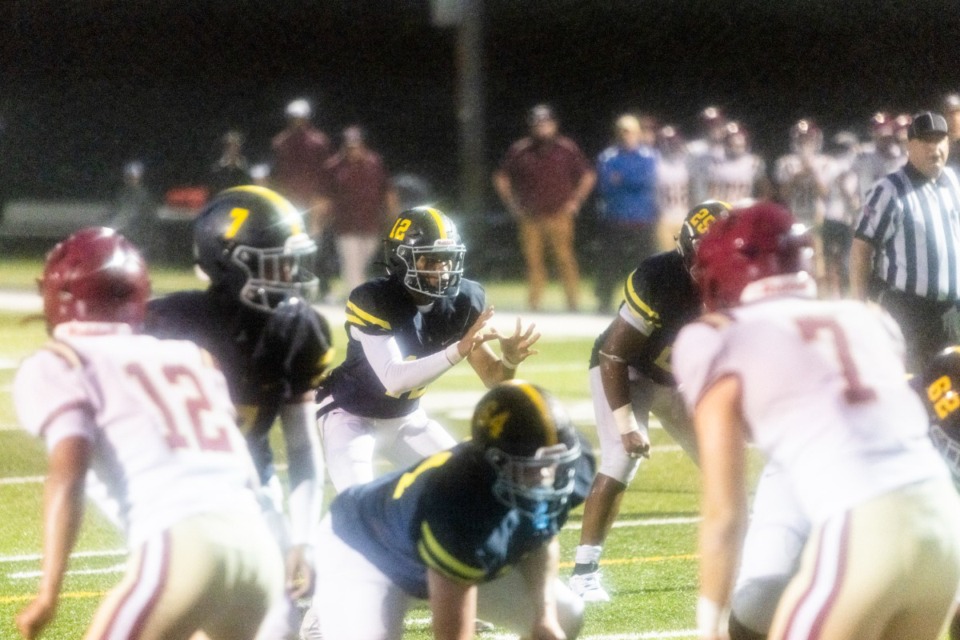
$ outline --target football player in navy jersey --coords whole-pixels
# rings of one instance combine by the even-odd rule
[[[695,206],[687,214],[678,237],[676,249],[647,257],[627,278],[618,315],[596,340],[591,354],[589,378],[601,451],[601,465],[585,504],[580,541],[575,553],[575,566],[570,582],[571,588],[587,602],[609,601],[609,595],[600,583],[599,563],[603,544],[618,514],[623,494],[637,472],[641,457],[649,457],[648,421],[652,412],[671,436],[696,462],[697,456],[691,423],[683,409],[670,368],[670,347],[682,326],[701,315],[702,307],[699,294],[690,273],[698,239],[715,220],[728,214],[731,206],[721,201],[709,200]]]
[[[474,637],[474,621],[477,615],[522,636],[544,640],[576,637],[582,622],[582,603],[558,577],[558,534],[572,508],[582,502],[595,467],[588,445],[580,438],[561,404],[543,389],[518,379],[496,385],[481,398],[472,417],[472,439],[368,483],[351,487],[336,498],[322,524],[318,546],[318,580],[313,605],[318,620],[305,638],[401,639],[405,612],[414,599],[429,600],[435,638],[466,640]]]
[[[269,613],[263,638],[294,637],[298,626],[292,602],[311,591],[313,576],[309,549],[322,513],[323,457],[315,427],[314,390],[333,356],[329,323],[308,304],[317,287],[316,277],[308,271],[317,247],[305,232],[301,215],[289,201],[270,189],[257,186],[241,186],[218,193],[202,210],[194,223],[194,249],[197,266],[212,282],[207,290],[179,292],[149,302],[145,331],[162,338],[190,339],[208,351],[219,361],[238,411],[238,425],[244,434],[263,483],[274,502],[274,515],[283,514],[283,492],[274,469],[268,431],[279,417],[285,441],[289,468],[288,526],[279,518],[275,525],[287,553],[287,611]]]
[[[455,445],[455,441],[440,424],[429,418],[418,402],[428,384],[465,358],[488,387],[513,377],[518,364],[535,352],[531,348],[539,337],[532,324],[524,331],[518,318],[514,335],[507,337],[485,327],[494,310],[485,306],[485,294],[480,284],[462,277],[465,249],[454,224],[443,212],[426,206],[401,212],[384,242],[388,275],[370,280],[351,291],[346,307],[347,351],[345,361],[332,370],[317,392],[318,416],[330,478],[337,490],[374,479],[373,458],[379,452],[399,467]],[[502,356],[498,358],[486,342],[498,338]]]

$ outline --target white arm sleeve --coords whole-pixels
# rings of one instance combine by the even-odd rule
[[[457,348],[457,342],[453,343],[444,350],[416,360],[405,361],[395,338],[391,336],[370,336],[351,326],[351,335],[361,343],[366,358],[388,393],[397,394],[426,385],[436,379],[462,359]]]
[[[291,530],[291,545],[313,544],[315,531],[319,523],[322,506],[324,475],[323,454],[315,426],[315,406],[313,401],[282,405],[280,417],[287,450],[290,489],[288,501]]]

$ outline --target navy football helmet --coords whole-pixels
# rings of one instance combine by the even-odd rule
[[[219,192],[200,212],[194,224],[194,254],[197,265],[210,279],[215,286],[223,287],[243,304],[259,310],[272,311],[288,298],[296,297],[309,301],[316,295],[318,280],[311,270],[317,247],[306,233],[301,215],[289,201],[274,191],[261,186],[241,186]]]
[[[466,249],[454,224],[442,211],[424,205],[400,213],[385,241],[385,256],[388,272],[400,278],[406,287],[413,292],[436,298],[456,295],[463,272],[463,264]]]
[[[731,209],[731,204],[718,200],[707,200],[693,207],[687,214],[682,224],[680,232],[676,238],[677,250],[682,257],[685,265],[689,271],[693,264],[697,247],[702,236],[715,221],[728,215]]]
[[[960,480],[960,347],[952,346],[943,350],[932,359],[924,371],[920,393],[928,412],[931,422],[930,434],[933,441],[950,469],[955,481]]]
[[[573,425],[563,406],[542,388],[521,380],[514,379],[500,384],[488,391],[478,403],[472,421],[472,438],[474,443],[484,449],[484,457],[496,468],[497,476],[493,491],[499,501],[533,520],[536,526],[545,527],[562,512],[574,488],[575,478],[575,464],[581,454],[580,440]]]

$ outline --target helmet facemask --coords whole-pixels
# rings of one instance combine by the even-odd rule
[[[406,265],[403,280],[405,286],[412,291],[436,298],[456,295],[463,272],[465,246],[452,239],[438,239],[430,246],[418,246],[398,245],[395,250],[397,256]]]
[[[239,298],[242,303],[259,310],[271,312],[289,298],[296,297],[309,302],[315,297],[318,289],[318,279],[311,269],[317,249],[316,244],[304,233],[292,235],[286,240],[283,247],[271,248],[258,248],[239,244],[231,253],[230,259],[248,275],[239,292]]]
[[[497,476],[493,489],[494,494],[501,503],[531,520],[537,529],[546,529],[563,510],[574,488],[575,470],[574,464],[580,455],[579,443],[575,440],[572,448],[563,443],[538,448],[532,457],[511,455],[495,447],[488,448],[484,456],[496,468]]]

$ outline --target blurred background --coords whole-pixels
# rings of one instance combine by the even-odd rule
[[[511,142],[525,133],[524,113],[531,105],[545,100],[556,106],[562,128],[592,158],[609,143],[611,121],[625,109],[642,109],[696,138],[699,114],[706,105],[717,105],[748,128],[754,152],[772,159],[788,150],[788,129],[798,118],[813,117],[825,131],[849,129],[866,138],[871,114],[881,109],[896,113],[939,107],[945,93],[960,89],[960,6],[953,0],[3,0],[0,9],[0,198],[97,199],[113,197],[123,180],[123,167],[133,159],[142,163],[145,184],[156,194],[197,183],[217,158],[225,131],[243,131],[245,155],[251,164],[269,161],[270,140],[284,125],[284,106],[301,96],[313,103],[313,124],[333,137],[347,124],[362,124],[392,173],[421,175],[436,190],[437,203],[474,222],[499,207],[488,177]]]

